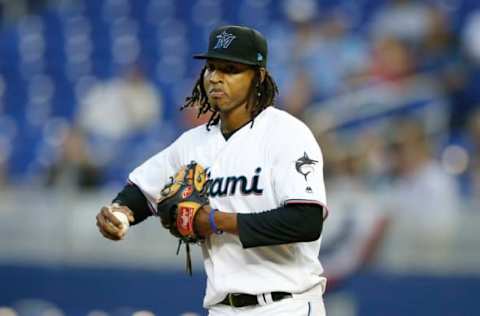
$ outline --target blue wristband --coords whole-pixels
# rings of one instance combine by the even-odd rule
[[[214,216],[215,212],[218,212],[218,209],[212,209],[210,213],[209,214],[209,219],[210,227],[213,232],[214,233],[218,235],[223,233],[223,231],[218,229],[217,225],[215,223]]]

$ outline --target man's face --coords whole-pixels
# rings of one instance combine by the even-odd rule
[[[255,73],[253,69],[247,65],[231,62],[211,59],[206,61],[206,69],[204,74],[203,81],[210,105],[222,113],[226,113],[238,107],[246,104],[249,90]]]

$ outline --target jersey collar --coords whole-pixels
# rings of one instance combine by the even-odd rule
[[[248,121],[239,127],[235,130],[231,132],[227,133],[222,132],[220,127],[221,125],[221,123],[220,122],[217,126],[225,141],[227,141],[238,131],[244,128],[245,126],[250,125],[250,128],[253,128],[255,126],[255,122],[267,111],[268,111],[270,107],[268,107],[262,111],[257,115],[252,124],[252,120]]]

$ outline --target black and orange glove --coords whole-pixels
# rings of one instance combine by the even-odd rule
[[[160,198],[157,203],[157,213],[160,218],[163,227],[169,229],[170,233],[179,239],[179,247],[182,242],[186,243],[187,251],[187,269],[191,274],[191,265],[189,251],[189,244],[200,241],[201,237],[195,232],[195,218],[199,210],[209,203],[206,187],[207,179],[206,170],[196,162],[192,161],[188,165],[181,167],[179,171],[172,177],[170,182],[162,189]]]

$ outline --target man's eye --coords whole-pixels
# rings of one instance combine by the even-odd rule
[[[225,70],[227,73],[237,73],[238,71],[238,69],[232,66],[227,67]]]
[[[206,67],[208,71],[213,71],[214,70],[214,66],[212,65],[207,65]]]

